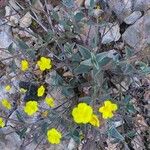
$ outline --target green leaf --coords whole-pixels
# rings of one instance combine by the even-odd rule
[[[44,40],[47,42],[51,41],[53,37],[53,33],[50,29],[44,37]]]
[[[99,64],[101,64],[101,62],[102,62],[104,58],[108,58],[108,53],[107,52],[103,52],[98,54],[97,53],[96,58]]]
[[[108,64],[112,59],[108,57],[104,57],[106,58],[100,59],[102,60],[98,62],[99,66],[102,67]]]
[[[125,65],[122,69],[124,73],[124,74],[128,74],[129,75],[133,73],[134,71],[135,73],[135,68],[130,64],[125,64]]]
[[[79,68],[78,66],[75,70],[74,68],[74,73],[77,74],[88,73],[91,69],[91,67],[89,66],[83,65],[79,65]]]
[[[53,10],[52,9],[51,16],[55,21],[59,22],[59,16],[57,12]]]
[[[118,131],[115,127],[111,127],[108,131],[108,135],[111,137],[116,139],[120,141],[124,141],[125,139],[124,138]]]
[[[42,131],[45,135],[47,131],[47,129],[49,125],[47,122],[43,122],[45,123],[42,123],[41,128]]]
[[[91,53],[91,61],[94,66],[97,70],[99,70],[99,66],[98,62],[94,53]]]
[[[124,100],[123,99],[124,103],[128,103],[131,99],[132,98],[131,95],[125,95]]]
[[[31,0],[31,4],[34,5],[37,1],[38,0]]]
[[[129,48],[131,47],[126,46],[125,48],[126,58],[129,58],[134,55],[134,53],[133,49]]]
[[[81,65],[90,66],[92,67],[93,65],[91,59],[87,59],[83,61],[82,60]]]
[[[56,74],[52,76],[52,83],[49,83],[54,86],[58,86],[63,84],[63,80],[61,76],[57,73]]]
[[[126,134],[124,135],[127,137],[133,138],[136,134],[137,136],[137,132],[135,131],[130,131]]]
[[[136,113],[136,111],[132,103],[130,101],[128,104],[127,102],[126,108],[129,113]]]
[[[89,9],[92,9],[93,8],[95,4],[95,0],[86,0],[86,2],[89,7]]]
[[[64,5],[69,8],[75,7],[74,6],[74,0],[62,0]]]
[[[101,79],[98,77],[101,72],[102,74],[102,72],[101,68],[98,69],[94,67],[93,70],[93,75],[94,81],[98,79],[98,78]]]
[[[88,104],[90,104],[92,100],[92,98],[88,96],[84,97],[79,98],[79,100]]]
[[[14,54],[15,53],[15,49],[13,47],[13,43],[11,43],[7,49],[11,54]]]
[[[64,86],[62,86],[62,94],[63,94],[67,97],[74,94],[74,92],[73,88]]]
[[[36,58],[36,51],[32,49],[28,49],[27,52],[28,56],[32,59]]]
[[[72,130],[71,130],[69,134],[74,140],[75,142],[80,143],[80,132],[76,129]]]
[[[95,0],[90,0],[90,7],[93,8],[95,4]]]
[[[81,53],[81,54],[83,58],[83,59],[87,59],[91,58],[91,54],[90,50],[80,45],[77,45],[78,48],[80,53]]]
[[[21,50],[24,50],[29,49],[29,46],[23,41],[19,39],[18,40],[18,45]]]
[[[77,12],[74,17],[77,22],[79,22],[84,18],[84,14],[81,12]]]
[[[14,60],[10,63],[10,68],[12,72],[16,73],[17,66]]]
[[[75,43],[69,44],[71,43],[65,43],[64,48],[65,52],[71,55],[73,53],[73,49],[75,45]]]
[[[24,138],[25,135],[28,128],[24,127],[26,128],[24,128],[21,130],[17,130],[16,132],[20,137],[21,139]]]
[[[90,52],[91,56],[90,58],[85,60],[81,62],[82,65],[93,66],[94,63],[94,67],[98,68],[99,70],[99,68],[104,66],[109,63],[112,59],[113,58],[109,58],[107,55],[107,53],[103,52],[105,53],[100,53],[95,56],[95,55],[91,53]]]
[[[16,110],[16,114],[17,118],[20,122],[24,122],[25,124],[25,121],[23,120],[25,120],[21,114],[18,110]]]
[[[144,68],[143,68],[141,72],[148,75],[149,73],[150,75],[150,67],[146,67]]]
[[[71,58],[71,61],[74,62],[81,62],[81,55],[78,53],[74,54],[73,55]]]

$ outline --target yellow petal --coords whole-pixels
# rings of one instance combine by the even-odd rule
[[[111,106],[113,111],[116,111],[118,108],[117,104],[112,104]]]
[[[44,95],[45,91],[45,87],[43,85],[39,87],[37,93],[38,97],[42,97]]]
[[[11,90],[11,86],[9,85],[8,84],[5,88],[6,91],[10,91]]]
[[[62,137],[62,135],[57,129],[53,128],[47,131],[47,135],[48,141],[52,144],[59,144]]]
[[[99,127],[100,125],[100,124],[99,120],[97,116],[93,114],[89,123],[94,126]]]
[[[24,112],[28,114],[30,116],[34,115],[38,110],[38,103],[35,101],[31,101],[27,102],[24,108]]]
[[[45,100],[46,104],[51,107],[52,107],[56,106],[54,104],[54,99],[51,97],[46,97]]]
[[[20,92],[22,93],[26,93],[28,91],[26,89],[22,88],[20,88]]]
[[[101,114],[104,110],[104,106],[103,106],[99,108],[99,112],[101,112]]]
[[[108,112],[104,112],[102,115],[103,118],[105,119],[112,118],[113,117],[113,113],[110,111],[106,111]]]
[[[27,60],[22,60],[21,63],[21,70],[24,71],[28,70],[29,66],[29,64]]]
[[[91,119],[92,113],[93,115],[93,110],[91,106],[86,104],[87,103],[79,103],[78,106],[73,109],[72,114],[73,118],[76,123],[83,123],[84,124],[89,123],[89,122]]]
[[[4,120],[3,122],[3,118],[0,117],[0,126],[2,129],[5,125]]]
[[[108,107],[112,104],[110,100],[106,100],[104,103],[104,106],[107,107]]]
[[[4,107],[9,110],[12,108],[11,104],[7,99],[3,99],[1,102],[3,107]]]

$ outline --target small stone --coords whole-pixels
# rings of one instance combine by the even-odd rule
[[[27,12],[20,20],[20,27],[25,28],[26,28],[30,26],[32,22],[32,18],[30,12]]]
[[[7,48],[12,42],[12,35],[11,31],[10,26],[6,25],[8,24],[1,25],[4,23],[0,18],[0,48]],[[1,56],[3,55],[1,53],[6,53],[4,55],[8,55],[5,51],[1,51],[0,54],[1,59],[2,58],[6,58]]]
[[[134,11],[133,13],[124,19],[124,22],[127,24],[132,24],[136,22],[142,15],[143,14],[139,11]]]
[[[9,149],[14,150],[20,149],[21,144],[21,140],[19,136],[16,132],[13,132],[12,131],[16,130],[10,127],[6,127],[1,129],[1,134],[0,132],[1,137],[4,136],[4,140],[0,140],[0,149],[3,150],[1,149],[6,150],[11,150]],[[11,132],[13,133],[9,134],[6,133],[10,133],[10,132]]]
[[[9,0],[9,3],[14,10],[19,11],[20,9],[20,7],[16,4],[16,0]]]
[[[102,43],[105,44],[109,43],[113,41],[118,41],[121,36],[120,32],[120,28],[118,24],[116,23],[108,23],[104,25],[105,26],[100,27],[100,31],[102,38]]]
[[[76,143],[73,138],[71,138],[68,145],[68,150],[74,150],[76,147]]]
[[[134,5],[134,10],[145,11],[149,9],[150,7],[150,0],[135,0]]]
[[[114,47],[115,49],[119,50],[123,50],[125,45],[124,44],[123,42],[119,42],[115,44]]]
[[[115,13],[117,17],[120,21],[123,21],[124,19],[125,18],[131,14],[132,12],[132,0],[110,0],[107,2],[110,8],[114,13],[115,11]]]
[[[37,13],[42,12],[40,11],[44,10],[43,4],[42,4],[40,0],[36,0],[33,6],[33,10]]]
[[[5,16],[7,18],[8,22],[7,24],[14,27],[18,25],[20,17],[17,13],[8,6],[5,7],[5,13],[6,11]],[[15,14],[15,15],[14,16],[14,14]]]
[[[149,31],[150,23],[150,10],[146,12],[144,16],[137,20],[133,25],[129,26],[126,30],[122,35],[123,41],[127,44],[133,48],[137,51],[139,51],[146,48],[149,45],[150,41],[150,29]]]

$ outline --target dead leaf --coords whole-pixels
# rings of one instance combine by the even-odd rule
[[[113,139],[111,138],[109,138],[106,140],[108,147],[106,147],[106,150],[118,150],[117,147],[118,143],[113,143]]]
[[[59,0],[48,0],[48,4],[50,4],[55,7],[56,6],[61,4],[61,1]]]
[[[146,91],[144,95],[144,99],[147,101],[150,100],[150,90],[149,90],[147,91]]]
[[[136,150],[144,150],[145,148],[142,138],[139,134],[138,136],[134,137],[132,141],[130,142],[133,144],[133,148]]]
[[[148,126],[143,116],[138,114],[135,119],[135,125],[140,131],[144,131],[148,129]]]
[[[84,2],[84,0],[75,0],[75,2],[78,6],[82,6]]]
[[[33,10],[37,13],[38,13],[44,10],[43,4],[42,4],[40,0],[36,0],[33,6]]]
[[[6,5],[7,1],[8,0],[0,0],[0,7],[2,7]]]
[[[68,71],[69,72],[66,72],[62,75],[65,77],[73,77],[73,76],[72,72]]]

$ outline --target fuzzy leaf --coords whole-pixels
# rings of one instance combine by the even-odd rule
[[[120,141],[124,141],[125,139],[124,138],[118,131],[115,127],[111,127],[108,131],[109,136],[116,139]]]
[[[13,47],[13,43],[11,43],[8,48],[7,50],[12,54],[14,54],[15,50]]]
[[[77,45],[78,48],[80,53],[81,53],[81,54],[83,58],[83,59],[87,59],[91,58],[91,54],[90,50],[80,45]]]
[[[90,71],[91,67],[90,66],[82,65],[83,64],[79,65],[79,68],[78,66],[75,70],[74,68],[74,73],[77,74],[88,73]]]
[[[62,0],[64,5],[69,8],[72,8],[74,5],[74,0]]]

